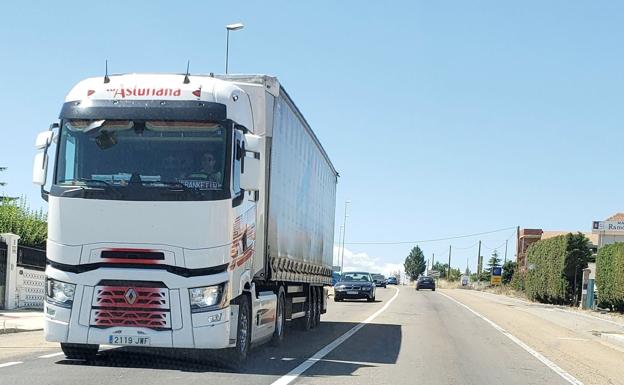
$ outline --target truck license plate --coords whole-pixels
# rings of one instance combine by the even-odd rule
[[[347,294],[350,295],[355,295],[359,294],[358,291],[347,291]]]
[[[116,345],[123,345],[146,346],[150,346],[150,337],[134,336],[110,335],[109,338],[109,344]]]

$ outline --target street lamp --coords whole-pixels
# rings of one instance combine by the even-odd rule
[[[230,31],[234,31],[239,30],[244,28],[244,25],[241,23],[234,23],[236,24],[232,24],[226,25],[227,34],[226,37],[226,51],[225,70],[225,74],[228,74],[228,66],[229,46],[229,35]]]
[[[346,200],[345,203],[345,207],[343,224],[342,241],[341,265],[341,275],[343,274],[344,260],[345,243],[346,233],[346,220],[348,216],[347,214],[347,210],[348,206],[351,202],[350,200]]]

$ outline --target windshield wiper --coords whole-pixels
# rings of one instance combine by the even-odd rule
[[[69,179],[57,181],[57,183],[74,182],[82,182],[85,184],[73,184],[68,186],[75,187],[63,191],[60,196],[68,195],[80,191],[84,192],[89,191],[94,191],[110,193],[115,197],[122,198],[123,194],[119,190],[115,189],[111,183],[102,180],[83,178],[79,178],[75,179]],[[104,187],[100,188],[93,185],[98,184]]]
[[[200,192],[195,189],[189,187],[180,182],[172,181],[132,181],[128,184],[142,184],[157,185],[154,187],[163,187],[167,188],[169,192],[174,192],[178,193],[181,192],[185,193],[189,193],[194,196],[203,196]]]

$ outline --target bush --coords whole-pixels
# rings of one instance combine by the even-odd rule
[[[526,289],[526,273],[525,271],[515,270],[509,285],[515,290],[518,291],[525,291]]]
[[[580,291],[583,268],[587,267],[587,262],[591,254],[588,244],[588,239],[581,233],[576,234],[572,233],[536,242],[530,246],[527,252],[527,260],[529,268],[526,277],[525,286],[527,295],[530,299],[548,303],[572,303]],[[574,286],[575,280],[577,284],[576,291]]]
[[[598,300],[601,307],[606,307],[620,311],[624,310],[624,243],[616,243],[604,246],[599,251],[596,260],[596,283],[599,295]]]
[[[0,233],[13,233],[20,236],[20,244],[33,247],[42,247],[45,243],[47,236],[47,219],[45,214],[41,211],[34,211],[28,208],[25,199],[15,200],[5,199],[0,202]]]

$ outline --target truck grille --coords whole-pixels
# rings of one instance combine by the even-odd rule
[[[167,288],[157,287],[146,287],[137,283],[137,286],[132,285],[132,281],[122,286],[96,286],[93,295],[90,325],[98,327],[143,327],[159,329],[171,329],[169,293]]]
[[[165,288],[136,287],[129,287],[97,286],[95,289],[95,295],[93,301],[92,306],[97,307],[148,308],[165,309],[169,309],[168,290]]]
[[[127,326],[125,327],[142,327],[162,329],[169,329],[171,324],[169,312],[161,311],[137,310],[113,310],[93,309],[91,315],[92,325],[100,327]]]

